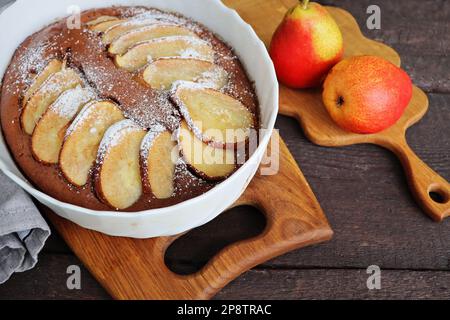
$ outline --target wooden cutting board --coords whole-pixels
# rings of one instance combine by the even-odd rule
[[[321,89],[313,90],[293,90],[281,85],[280,92],[280,113],[297,119],[309,139],[318,145],[334,147],[365,143],[375,144],[391,150],[400,160],[403,166],[412,192],[417,202],[430,217],[437,221],[441,221],[450,215],[450,184],[435,172],[420,159],[408,145],[405,135],[408,128],[420,120],[428,110],[428,98],[419,88],[414,87],[412,100],[402,118],[392,127],[380,133],[368,135],[362,135],[347,132],[336,126],[328,114],[322,102],[321,95]],[[268,45],[275,30],[288,9],[299,2],[296,0],[224,0],[227,5],[237,10],[243,19],[250,23],[263,41]],[[368,39],[363,36],[355,19],[347,12],[338,8],[326,7],[335,19],[343,33],[346,57],[358,55],[373,55],[383,57],[400,67],[400,56],[391,48],[378,42]]]
[[[209,299],[232,280],[251,268],[274,257],[298,248],[328,240],[332,235],[332,231],[311,189],[291,154],[276,132],[272,139],[279,140],[279,151],[276,147],[271,150],[274,154],[278,153],[280,161],[279,171],[276,175],[264,176],[257,174],[243,195],[233,206],[251,205],[260,209],[266,215],[267,225],[262,234],[254,238],[235,243],[223,249],[200,271],[192,275],[182,276],[175,274],[168,269],[164,261],[165,250],[179,237],[165,237],[141,240],[126,238],[111,237],[103,234],[85,229],[56,215],[48,209],[44,209],[46,215],[70,247],[95,277],[115,299]]]

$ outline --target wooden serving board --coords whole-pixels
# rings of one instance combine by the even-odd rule
[[[408,145],[405,135],[408,128],[420,120],[428,110],[428,99],[424,92],[414,86],[412,99],[403,117],[392,127],[380,133],[367,135],[356,134],[347,132],[339,128],[332,120],[328,114],[322,102],[321,89],[313,90],[294,90],[281,85],[280,90],[280,113],[297,119],[309,140],[319,145],[334,147],[365,143],[375,144],[387,148],[397,155],[403,166],[412,192],[417,202],[430,217],[437,221],[441,221],[450,215],[450,184],[435,172],[420,159]],[[252,25],[259,36],[268,46],[276,28],[289,8],[297,4],[298,0],[226,0],[225,3],[238,11],[242,18]],[[374,55],[382,57],[400,67],[400,57],[392,48],[364,37],[355,19],[347,12],[338,8],[326,7],[338,24],[343,34],[345,47],[345,56],[366,55]]]
[[[243,195],[233,206],[251,205],[260,209],[265,213],[267,224],[265,231],[259,236],[230,245],[221,251],[200,271],[192,275],[182,276],[175,274],[168,269],[164,261],[165,250],[180,236],[140,240],[127,238],[112,237],[83,228],[58,216],[47,209],[44,210],[48,218],[74,252],[96,278],[115,299],[209,299],[232,280],[251,268],[274,257],[298,248],[328,240],[332,237],[332,231],[311,189],[295,161],[283,141],[279,137],[277,132],[272,139],[279,139],[280,145],[279,150],[273,149],[272,152],[279,152],[280,168],[276,175],[266,176],[256,175]]]

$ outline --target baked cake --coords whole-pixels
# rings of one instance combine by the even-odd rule
[[[178,14],[142,7],[114,7],[86,11],[81,14],[81,26],[73,29],[64,18],[27,38],[16,51],[3,79],[0,106],[3,135],[17,164],[29,181],[48,195],[65,202],[96,210],[138,211],[169,206],[203,194],[231,175],[249,156],[249,135],[259,127],[258,103],[254,88],[238,58],[227,44],[203,26]],[[243,161],[237,161],[243,150],[245,154]],[[233,129],[234,134],[228,135],[229,129]]]

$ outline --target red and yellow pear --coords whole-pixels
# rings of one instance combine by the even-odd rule
[[[354,133],[367,134],[379,132],[390,127],[398,121],[403,114],[411,99],[413,89],[411,80],[406,72],[383,58],[372,56],[356,56],[342,61],[333,68],[327,77],[324,84],[323,101],[332,119],[343,129]]]
[[[321,83],[329,70],[342,59],[344,50],[343,39],[340,29],[328,11],[318,3],[303,0],[296,6],[289,10],[273,36],[269,51],[275,67],[279,81],[288,86],[294,88],[308,88],[320,86]]]

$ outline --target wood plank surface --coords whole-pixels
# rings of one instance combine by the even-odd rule
[[[281,300],[288,299],[419,299],[450,299],[450,274],[446,272],[441,272],[385,270],[381,273],[381,289],[368,290],[366,283],[368,275],[365,269],[313,269],[311,270],[254,270],[242,276],[242,278],[232,283],[215,298],[220,299],[277,299]]]
[[[427,92],[450,93],[450,57],[448,53],[450,48],[450,3],[446,0],[399,0],[395,1],[383,0],[378,1],[366,0],[324,0],[319,2],[326,5],[338,6],[350,12],[357,20],[364,34],[372,39],[383,42],[394,48],[400,55],[402,59],[402,65],[411,76],[415,84]],[[369,30],[366,26],[366,20],[368,16],[366,12],[367,6],[376,4],[381,8],[381,30]]]
[[[450,244],[450,220],[438,225],[423,215],[408,192],[404,175],[397,159],[389,152],[374,146],[362,145],[333,149],[316,146],[307,141],[296,121],[281,116],[276,125],[302,169],[326,213],[335,232],[333,240],[329,243],[292,252],[269,262],[247,273],[230,284],[215,298],[222,299],[270,297],[282,299],[358,298],[449,298]],[[335,5],[347,10],[355,16],[363,32],[367,37],[385,42],[401,54],[403,67],[408,71],[417,85],[429,93],[430,107],[424,118],[407,132],[409,144],[425,162],[445,179],[450,180],[450,93],[450,57],[448,53],[450,49],[450,0],[376,0],[382,11],[382,30],[369,30],[365,27],[367,6],[375,2],[368,0],[320,0],[322,4]],[[14,275],[8,283],[0,287],[0,298],[84,299],[107,298],[106,293],[87,272],[83,271],[83,287],[81,291],[68,291],[65,286],[67,265],[81,264],[55,233],[49,241],[37,269],[26,273]],[[204,241],[215,241],[214,237],[197,236],[173,253],[173,264],[179,263],[178,268],[194,268],[205,261],[205,256],[196,253],[195,246]],[[365,267],[377,263],[382,269],[382,290],[369,291],[364,287],[366,279]],[[227,220],[213,227],[220,239]],[[186,266],[186,257],[193,257]]]
[[[262,269],[258,267],[248,272],[233,282],[218,294],[215,299],[219,300],[226,299],[280,299],[383,299],[450,299],[450,273],[446,272],[415,271],[405,270],[381,270],[381,290],[368,290],[366,285],[367,277],[366,269],[296,269],[292,270],[276,269]],[[15,281],[11,281],[2,286],[2,299],[84,299],[89,300],[98,299],[105,300],[110,299],[109,295],[101,288],[84,267],[81,268],[82,282],[82,290],[69,290],[66,286],[66,266],[79,263],[73,255],[50,255],[46,254],[41,256],[41,260],[37,268],[18,277]]]

